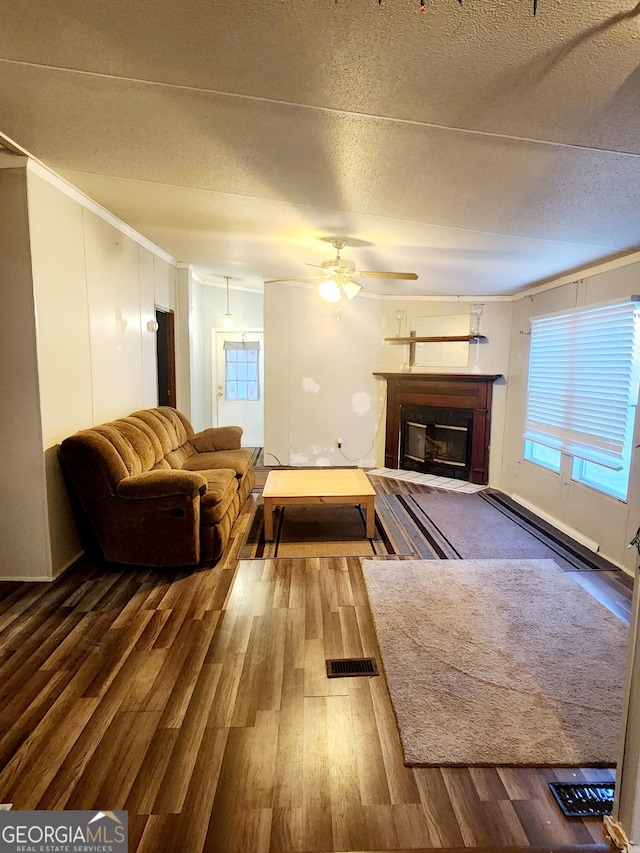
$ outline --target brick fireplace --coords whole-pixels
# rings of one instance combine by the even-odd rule
[[[491,404],[493,384],[501,375],[461,374],[374,373],[375,376],[385,379],[388,385],[386,419],[385,467],[420,471],[485,485],[488,481]]]

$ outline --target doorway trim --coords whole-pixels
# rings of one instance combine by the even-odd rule
[[[220,422],[220,412],[218,401],[224,397],[225,361],[219,345],[226,337],[253,335],[260,336],[259,370],[260,374],[260,395],[257,401],[248,402],[248,406],[260,413],[256,422],[251,417],[245,424],[242,417],[233,421],[246,428],[243,440],[248,441],[249,433],[254,432],[253,428],[249,424],[250,419],[256,427],[260,437],[259,442],[251,441],[248,446],[263,446],[264,440],[264,328],[260,327],[228,328],[215,327],[211,329],[211,361],[212,371],[211,394],[211,409],[212,423],[218,426],[226,424]],[[246,401],[234,401],[231,405],[240,407],[247,405]]]

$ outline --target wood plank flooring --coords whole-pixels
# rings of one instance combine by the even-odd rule
[[[177,571],[118,568],[85,561],[52,584],[0,583],[0,802],[12,802],[16,809],[128,809],[131,851],[142,853],[239,853],[461,849],[604,849],[600,819],[564,819],[548,789],[548,782],[613,779],[611,770],[499,768],[405,768],[384,676],[327,680],[324,670],[325,657],[379,656],[358,558],[236,562],[235,555],[249,515],[246,505],[224,559],[212,569]]]

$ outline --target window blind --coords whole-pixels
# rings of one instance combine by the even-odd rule
[[[639,331],[640,303],[632,302],[601,306],[531,319],[532,325],[525,438],[568,454],[617,470],[623,468],[623,451],[634,424],[640,378],[640,336]]]

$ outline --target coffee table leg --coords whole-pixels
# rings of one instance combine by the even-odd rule
[[[366,538],[372,539],[375,535],[375,496],[367,496],[366,501]]]
[[[264,535],[267,542],[273,540],[273,514],[274,504],[272,500],[268,498],[264,498],[263,502]]]

